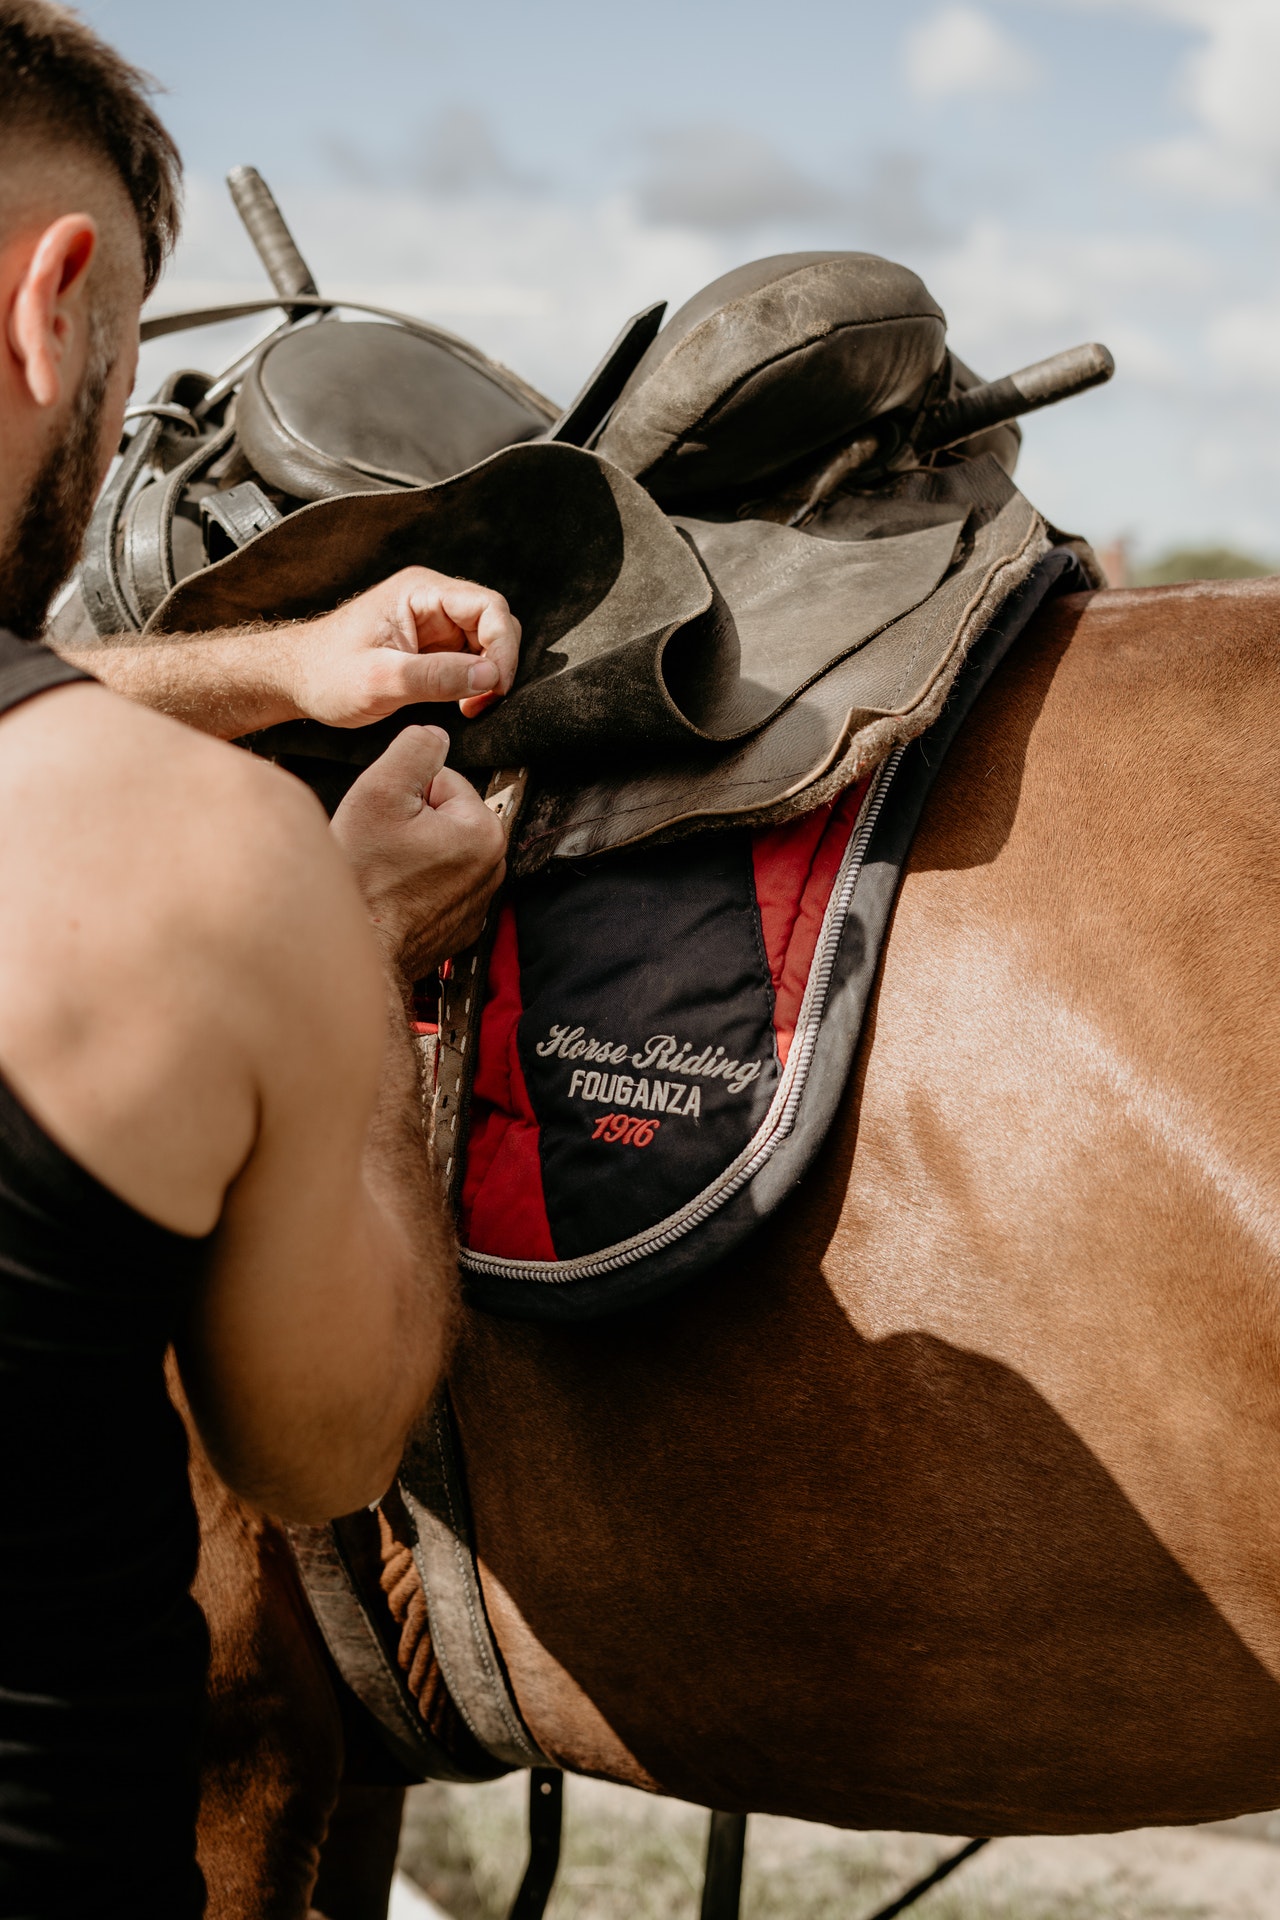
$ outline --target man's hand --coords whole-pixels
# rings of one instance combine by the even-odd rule
[[[354,784],[334,816],[332,829],[354,867],[373,922],[391,964],[406,983],[420,979],[443,960],[464,949],[479,933],[488,903],[503,878],[507,837],[500,822],[463,777],[444,766],[449,737],[437,727],[408,727]]]
[[[293,661],[294,697],[301,713],[336,727],[357,727],[390,715],[408,703],[458,701],[463,715],[473,717],[510,689],[517,666],[521,628],[503,596],[495,591],[424,568],[411,566],[327,615],[286,631]]]
[[[418,566],[404,569],[328,614],[307,622],[197,634],[50,641],[62,657],[85,668],[113,690],[205,732],[230,740],[299,718],[312,718],[337,727],[358,727],[388,716],[407,704],[458,701],[463,715],[473,717],[511,689],[518,658],[521,628],[501,593]]]

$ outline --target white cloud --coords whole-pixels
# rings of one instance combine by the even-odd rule
[[[1003,219],[974,221],[958,238],[930,234],[901,248],[949,313],[951,342],[983,374],[992,378],[1080,340],[1100,338],[1116,352],[1118,376],[1108,389],[1029,420],[1021,476],[1029,496],[1054,518],[1104,540],[1118,528],[1131,528],[1145,548],[1221,541],[1268,553],[1280,544],[1280,277],[1250,298],[1227,290],[1201,249],[1156,234],[1076,233]],[[562,403],[579,385],[630,313],[664,295],[675,305],[749,255],[820,242],[805,225],[743,236],[647,214],[637,198],[620,195],[571,201],[538,184],[455,193],[382,184],[331,191],[278,188],[283,208],[323,290],[418,313],[472,339]],[[266,293],[265,280],[222,187],[197,177],[189,182],[187,237],[153,304],[160,311]],[[155,342],[145,350],[140,388],[149,395],[167,370],[180,366],[218,367],[244,348],[265,323],[251,322]],[[1212,450],[1230,446],[1233,461],[1217,465]]]
[[[772,221],[823,216],[839,203],[828,187],[805,176],[771,141],[754,132],[728,124],[702,122],[694,125],[674,126],[651,134],[646,141],[649,162],[638,184],[639,207],[653,222],[725,230],[744,229]]]
[[[1149,144],[1133,155],[1133,171],[1142,182],[1187,200],[1227,204],[1253,198],[1261,182],[1254,158],[1232,149],[1231,145],[1197,134]]]
[[[322,291],[398,308],[467,336],[560,402],[567,400],[598,361],[628,316],[662,296],[677,304],[742,257],[742,248],[682,225],[646,222],[630,200],[617,195],[581,205],[538,192],[455,195],[378,187],[278,192],[284,213]],[[150,309],[159,312],[267,295],[269,288],[223,188],[198,176],[188,181],[185,235]],[[259,320],[213,334],[172,335],[145,348],[138,387],[149,393],[171,367],[225,363],[265,324]]]
[[[1267,300],[1230,307],[1216,316],[1208,329],[1207,340],[1212,363],[1227,384],[1237,389],[1280,393],[1280,292]]]
[[[1095,12],[1138,12],[1179,25],[1204,26],[1211,23],[1222,0],[1020,0],[1024,6],[1064,8]]]
[[[1196,32],[1200,40],[1186,56],[1177,84],[1177,100],[1194,122],[1192,131],[1144,146],[1133,158],[1138,177],[1185,200],[1226,203],[1257,200],[1280,190],[1280,0],[1022,0],[1023,5],[1067,7],[1090,12],[1136,13]]]
[[[1147,179],[1189,198],[1230,201],[1252,199],[1280,188],[1280,7],[1274,0],[1167,0],[1152,9],[1199,29],[1203,38],[1186,60],[1179,91],[1198,125],[1194,134],[1148,147],[1139,156],[1139,170]]]
[[[1172,296],[1187,296],[1205,283],[1204,262],[1194,250],[1170,241],[1112,236],[1028,235],[991,220],[976,223],[958,246],[939,254],[929,273],[930,286],[947,310],[952,336],[962,354],[978,356],[987,374],[1003,374],[1019,363],[1095,337],[1113,348],[1123,380],[1161,383],[1178,376],[1182,357],[1160,334],[1159,315]]]
[[[1040,70],[1035,58],[984,12],[967,4],[948,4],[908,33],[904,46],[907,82],[912,92],[924,100],[967,94],[1024,92],[1038,82]]]

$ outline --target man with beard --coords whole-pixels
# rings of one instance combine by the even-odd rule
[[[472,935],[503,869],[502,831],[465,782],[443,768],[445,735],[413,727],[356,784],[329,830],[312,796],[277,770],[102,686],[38,643],[51,595],[74,563],[95,492],[119,439],[135,364],[138,314],[175,232],[177,157],[135,74],[73,16],[40,0],[0,0],[0,948],[0,1915],[53,1916],[95,1907],[178,1920],[204,1906],[193,1841],[205,1629],[189,1592],[197,1548],[183,1437],[161,1371],[171,1341],[198,1431],[226,1482],[264,1510],[313,1522],[379,1497],[443,1362],[453,1275],[450,1237],[426,1163],[404,985]],[[511,684],[519,630],[499,595],[413,569],[306,629],[214,637],[141,661],[137,649],[103,657],[135,692],[213,732],[234,733],[306,711],[351,722],[414,700],[462,698],[472,709]]]

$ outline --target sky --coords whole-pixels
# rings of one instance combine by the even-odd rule
[[[1103,544],[1125,536],[1142,557],[1179,545],[1228,544],[1280,562],[1280,0],[646,0],[452,0],[80,0],[80,12],[166,89],[159,102],[187,161],[186,233],[151,310],[253,296],[267,285],[222,184],[231,165],[256,164],[275,191],[323,293],[397,306],[468,336],[561,403],[571,396],[629,315],[660,297],[677,306],[715,276],[748,259],[794,249],[844,247],[881,253],[915,268],[948,313],[950,344],[988,378],[1085,339],[1104,340],[1118,362],[1113,384],[1028,421],[1019,483],[1048,517]],[[149,393],[172,365],[219,366],[253,336],[245,322],[148,347],[138,384]]]

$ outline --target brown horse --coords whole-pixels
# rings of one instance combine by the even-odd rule
[[[986,1834],[1084,1831],[1217,1818],[1280,1805],[1280,581],[1071,596],[1043,611],[981,699],[934,788],[903,884],[855,1071],[818,1166],[746,1254],[645,1314],[566,1331],[464,1316],[452,1373],[489,1610],[522,1710],[539,1744],[561,1764],[725,1809],[768,1809],[845,1825]],[[399,1805],[370,1756],[346,1740],[337,1696],[275,1532],[208,1484],[202,1596],[215,1634],[215,1715],[202,1840],[215,1920],[299,1920],[311,1902],[333,1920],[368,1920],[384,1911]]]

